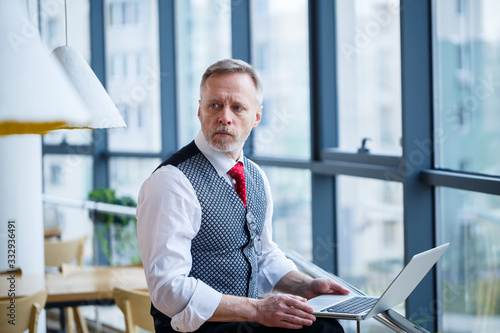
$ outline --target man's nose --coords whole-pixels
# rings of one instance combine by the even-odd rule
[[[232,123],[232,113],[229,106],[224,106],[220,112],[219,117],[219,123],[226,125]]]

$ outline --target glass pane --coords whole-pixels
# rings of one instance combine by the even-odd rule
[[[486,0],[475,2],[460,0],[434,0],[435,19],[434,44],[435,53],[434,58],[436,62],[434,69],[435,102],[436,116],[435,121],[436,163],[437,167],[470,172],[500,174],[500,156],[497,152],[500,145],[500,132],[497,127],[500,122],[500,96],[498,90],[500,75],[500,51],[500,26],[495,15],[500,8],[500,2],[493,0]]]
[[[68,45],[74,49],[90,64],[90,47],[89,0],[74,0],[72,1],[67,1],[67,35]],[[51,51],[60,46],[66,45],[65,22],[65,12],[64,1],[40,0],[40,7],[41,38]],[[79,130],[59,130],[50,132],[43,136],[44,143],[57,145],[63,142],[77,145],[90,144],[92,141],[92,130],[84,129]]]
[[[200,122],[197,117],[198,107],[198,102],[200,98],[200,84],[201,78],[207,67],[219,60],[231,57],[231,7],[230,0],[217,1],[205,0],[177,0],[176,4],[176,47],[178,103],[179,147],[182,147],[192,141],[200,129]]]
[[[271,1],[263,0],[253,0],[251,9],[252,62],[262,76],[264,94],[262,122],[254,131],[255,135],[254,140],[255,154],[277,157],[310,158],[310,124],[308,26],[308,2],[304,0],[275,0]]]
[[[115,190],[117,196],[131,196],[136,202],[139,191],[141,185],[151,174],[161,162],[161,159],[157,158],[110,158],[110,187]]]
[[[400,155],[402,151],[400,142],[402,137],[401,112],[401,86],[399,1],[393,0],[355,0],[351,1],[336,1],[337,19],[337,52],[339,119],[339,147],[349,151],[356,151],[360,147],[363,138],[371,138],[367,145],[372,153]]]
[[[160,103],[160,90],[161,74],[159,69],[158,14],[157,1],[151,0],[105,0],[105,7],[106,75],[108,92],[127,124],[127,128],[108,129],[108,146],[110,150],[159,152],[161,148]]]
[[[450,242],[450,246],[443,256],[439,265],[441,281],[441,297],[442,303],[440,309],[442,332],[496,332],[500,326],[500,247],[498,246],[500,237],[500,197],[496,196],[445,188],[438,188],[437,195],[440,208],[438,214],[439,236],[438,243]]]
[[[403,209],[403,187],[400,183],[350,177],[346,176],[339,176],[337,185],[338,205],[337,221],[338,225],[338,244],[339,276],[346,281],[369,295],[380,296],[403,267],[404,260]],[[404,306],[400,305],[395,310],[404,315]],[[366,322],[363,327],[370,323]]]
[[[309,260],[312,260],[312,240],[311,207],[311,173],[307,170],[302,170],[272,167],[263,167],[271,185],[272,197],[274,203],[273,226],[273,240],[284,250],[291,250],[300,254]]]
[[[93,158],[90,156],[70,154],[64,155],[44,155],[43,159],[44,167],[44,175],[43,189],[44,193],[56,197],[82,200],[86,200],[92,185],[92,169]],[[84,259],[87,264],[91,264],[93,251],[92,246],[93,224],[89,218],[89,212],[85,209],[62,204],[44,203],[44,227],[47,229],[60,228],[62,239],[74,239],[88,234],[87,243],[84,251]]]

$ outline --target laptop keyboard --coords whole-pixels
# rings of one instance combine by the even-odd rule
[[[379,297],[354,297],[347,300],[324,309],[320,311],[323,312],[342,313],[346,313],[353,314],[362,313],[372,308],[374,304],[378,301]]]

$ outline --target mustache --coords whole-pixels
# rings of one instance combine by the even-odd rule
[[[233,136],[234,136],[233,130],[228,127],[229,126],[224,125],[220,125],[214,128],[210,131],[210,135],[212,135],[216,133],[216,132],[220,132],[222,131],[227,133]]]

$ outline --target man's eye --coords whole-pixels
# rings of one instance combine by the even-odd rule
[[[239,106],[233,106],[233,110],[239,112],[239,111],[243,111],[244,109],[243,107]]]
[[[218,109],[220,108],[220,104],[216,103],[212,103],[208,106],[213,109]]]

